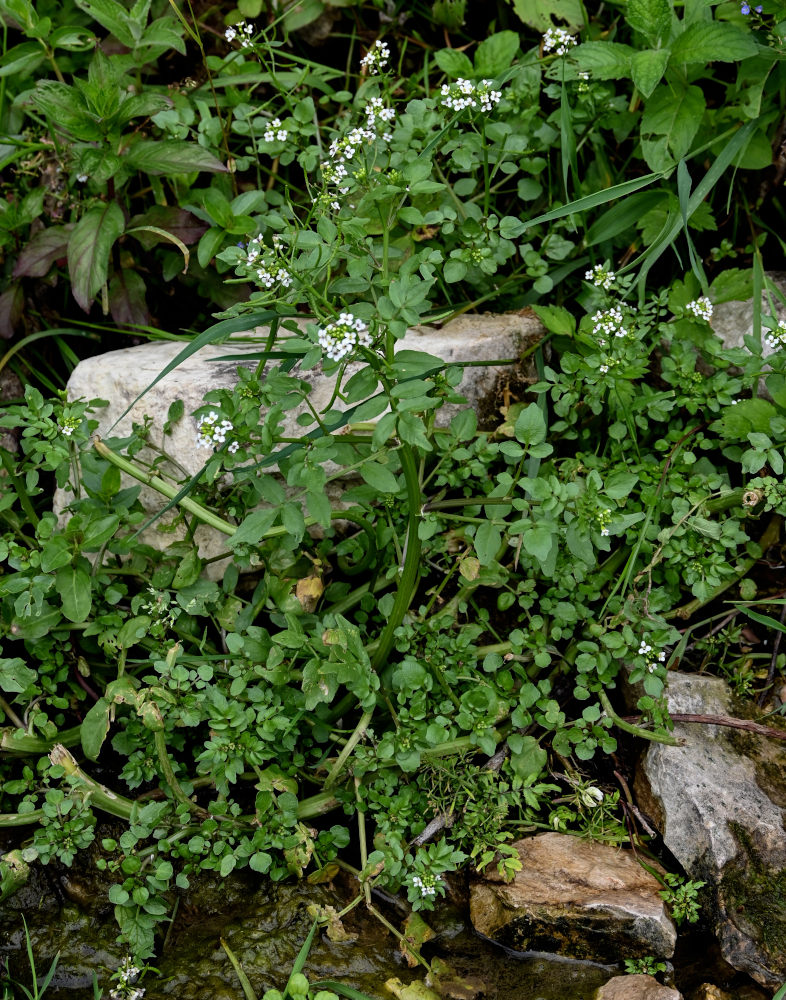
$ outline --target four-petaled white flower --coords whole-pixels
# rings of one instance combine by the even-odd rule
[[[370,347],[372,342],[367,325],[359,318],[348,312],[340,313],[338,320],[330,323],[318,330],[318,342],[323,349],[327,358],[333,361],[338,361],[350,354],[359,346]]]
[[[710,320],[713,314],[713,307],[708,297],[702,296],[688,303],[685,308],[695,316],[706,321]]]
[[[606,291],[610,290],[614,283],[615,279],[615,273],[607,269],[605,265],[598,264],[591,269],[585,272],[585,280]]]
[[[254,24],[243,21],[229,27],[225,30],[225,40],[230,43],[238,39],[242,48],[250,48],[253,44],[252,40],[254,33]]]
[[[542,43],[544,54],[554,50],[556,55],[562,56],[566,54],[571,47],[577,45],[577,39],[569,32],[562,28],[556,27],[552,27],[547,30],[543,36]]]
[[[377,39],[374,44],[360,61],[361,68],[370,72],[378,73],[385,69],[390,58],[390,50],[387,44],[381,40]]]
[[[484,112],[491,112],[501,99],[501,92],[492,89],[492,80],[485,80],[475,83],[467,79],[459,78],[452,84],[444,83],[441,88],[441,104],[451,110],[458,112],[468,109],[479,109]]]
[[[227,434],[235,428],[229,420],[219,418],[219,414],[211,410],[208,414],[200,416],[197,421],[197,434],[196,443],[197,447],[216,448],[226,442]],[[229,450],[234,451],[238,449],[232,447],[233,441],[229,446]]]

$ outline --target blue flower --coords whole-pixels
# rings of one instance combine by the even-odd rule
[[[760,14],[764,11],[762,5],[757,5],[754,9],[756,13]]]
[[[745,17],[751,13],[751,8],[747,0],[743,0],[741,7],[741,12]]]

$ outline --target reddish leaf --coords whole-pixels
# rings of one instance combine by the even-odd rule
[[[72,226],[55,226],[44,229],[35,234],[22,251],[15,265],[13,272],[13,277],[44,277],[57,259],[65,256]]]
[[[24,295],[20,282],[14,282],[0,297],[0,338],[7,339],[11,338],[22,315],[24,306]]]
[[[84,311],[89,313],[94,297],[107,280],[110,253],[115,242],[124,231],[125,221],[122,210],[117,203],[111,202],[91,208],[77,223],[70,236],[67,253],[73,296]]]
[[[111,315],[116,324],[123,326],[142,326],[150,324],[151,318],[146,305],[145,296],[145,283],[141,277],[135,270],[123,269],[113,276],[109,286],[109,306]]]
[[[197,242],[206,230],[208,226],[187,210],[178,207],[154,205],[144,213],[131,219],[127,228],[133,228],[143,226],[152,226],[166,231],[181,240],[184,244],[189,245]],[[133,234],[146,250],[156,244],[163,241],[162,237],[150,232],[141,232]]]

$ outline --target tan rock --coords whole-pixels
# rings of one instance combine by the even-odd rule
[[[523,869],[507,884],[494,872],[471,887],[470,912],[473,925],[482,934],[516,950],[556,952],[573,958],[617,962],[620,956],[669,958],[673,953],[677,934],[659,894],[661,883],[638,864],[631,852],[557,833],[546,833],[515,843]]]
[[[656,979],[648,975],[641,974],[620,976],[612,979],[597,991],[594,1000],[682,1000],[682,995],[677,990],[661,985]]]

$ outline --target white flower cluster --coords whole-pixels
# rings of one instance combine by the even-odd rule
[[[610,290],[614,283],[615,279],[615,273],[607,269],[604,265],[598,264],[591,269],[585,272],[585,280],[606,291]]]
[[[661,664],[665,663],[666,653],[662,650],[655,653],[652,646],[643,639],[642,639],[637,653],[645,658],[647,670],[651,673],[655,672]]]
[[[441,85],[441,104],[451,110],[459,112],[467,108],[474,109],[478,107],[484,112],[491,112],[501,99],[501,92],[492,90],[492,80],[483,80],[476,84],[469,80],[460,78],[454,83]]]
[[[368,128],[377,132],[380,126],[387,129],[391,126],[395,118],[395,110],[385,106],[382,98],[377,96],[371,99],[366,106],[364,110]],[[385,141],[390,141],[392,137],[390,132],[387,130],[383,132],[382,137]]]
[[[80,426],[81,422],[81,418],[67,416],[63,416],[58,424],[58,428],[64,436],[69,437],[73,434],[74,430]]]
[[[350,312],[340,313],[339,319],[318,330],[318,341],[329,360],[338,361],[349,354],[358,346],[370,347],[372,342],[367,326],[361,319],[354,317]]]
[[[775,329],[770,330],[766,332],[765,343],[774,350],[778,350],[782,348],[786,347],[786,322],[780,321]]]
[[[412,885],[418,890],[423,898],[434,897],[436,894],[436,884],[440,881],[438,877],[428,876],[424,879],[417,875],[413,875],[412,880]]]
[[[276,284],[283,288],[289,288],[292,283],[292,277],[289,271],[277,261],[275,244],[272,251],[265,247],[261,237],[257,236],[251,239],[246,248],[246,259],[240,263],[246,265],[250,273],[254,273],[258,282],[267,289],[272,289]],[[274,245],[277,240],[274,236]]]
[[[577,44],[576,38],[565,29],[550,27],[543,36],[542,42],[544,54],[555,50],[556,55],[561,56],[567,54],[568,50]]]
[[[112,1000],[142,1000],[145,994],[145,988],[133,986],[142,970],[133,964],[129,955],[115,974],[119,984],[110,991],[109,996]]]
[[[288,131],[282,128],[280,119],[276,117],[269,124],[263,135],[263,139],[267,142],[280,141],[286,141],[288,137]]]
[[[611,520],[611,509],[606,508],[596,514],[596,518],[597,524],[600,529],[601,536],[608,537],[609,535],[609,530],[608,526]]]
[[[225,39],[230,43],[237,39],[243,48],[248,48],[252,46],[252,39],[255,30],[253,23],[242,21],[233,26],[228,27],[225,32]]]
[[[386,68],[390,58],[390,51],[387,44],[377,39],[374,44],[360,61],[361,67],[370,72],[379,72]]]
[[[713,314],[713,306],[709,299],[705,295],[688,303],[685,308],[695,316],[706,321],[710,320]]]
[[[219,421],[219,414],[211,410],[208,414],[200,416],[197,423],[197,434],[196,443],[197,447],[215,448],[226,442],[227,433],[234,429],[233,424],[225,419]],[[238,449],[240,444],[236,441],[232,441],[229,445],[227,450],[231,453],[235,453]]]
[[[600,346],[606,346],[608,338],[614,337],[618,339],[622,339],[628,336],[628,331],[623,325],[623,315],[620,307],[612,307],[611,309],[598,311],[591,316],[592,332],[597,338]]]

